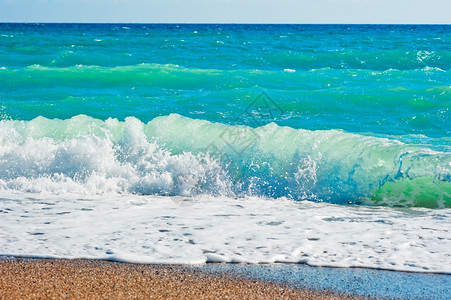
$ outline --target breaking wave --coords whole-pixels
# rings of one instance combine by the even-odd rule
[[[0,120],[0,191],[60,194],[70,193],[94,195],[123,194],[194,196],[204,194],[235,197],[257,196],[267,198],[285,197],[290,199],[320,201],[341,204],[356,204],[438,208],[451,207],[451,154],[416,145],[412,145],[389,139],[349,133],[338,130],[319,130],[315,131],[279,126],[273,123],[255,128],[239,125],[229,125],[188,118],[175,114],[155,118],[146,124],[133,116],[121,121],[111,118],[105,121],[82,115],[63,120],[39,117],[30,121]]]

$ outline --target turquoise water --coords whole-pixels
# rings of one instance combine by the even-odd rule
[[[280,198],[338,203],[438,208],[451,207],[451,138],[450,134],[451,78],[451,26],[280,25],[258,25],[0,24],[0,190],[8,192],[62,194],[67,193],[190,196],[209,194],[214,196]]]

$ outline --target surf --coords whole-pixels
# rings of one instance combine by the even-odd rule
[[[392,139],[350,133],[340,130],[315,130],[297,129],[272,123],[254,128],[243,125],[231,125],[190,118],[175,114],[153,118],[147,124],[132,116],[122,121],[112,118],[103,121],[82,114],[65,120],[39,117],[30,121],[0,120],[0,191],[6,192],[47,193],[54,194],[77,193],[88,195],[123,194],[186,196],[206,194],[215,196],[240,197],[254,196],[271,199],[286,198],[298,201],[305,200],[342,204],[440,208],[451,208],[451,155],[447,152],[434,150],[422,145],[408,144]]]

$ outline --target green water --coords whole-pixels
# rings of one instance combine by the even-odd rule
[[[190,193],[226,194],[239,197],[251,195],[273,198],[284,197],[346,204],[350,203],[397,206],[451,207],[451,140],[450,136],[451,74],[451,26],[249,25],[0,24],[0,177],[0,190],[25,192],[35,189],[36,180],[47,180],[37,192],[65,192],[69,180],[98,195],[109,191],[124,193],[176,195]],[[115,183],[89,185],[94,175],[102,182],[117,178]],[[152,179],[127,182],[129,174],[142,178],[152,175]],[[102,160],[102,151],[111,151],[111,161]],[[155,163],[157,151],[165,154],[158,158],[164,165]],[[185,174],[194,178],[185,188]],[[213,173],[222,175],[215,181],[210,181]],[[92,153],[76,148],[81,147],[92,147]]]

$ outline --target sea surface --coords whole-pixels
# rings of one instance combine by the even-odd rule
[[[4,24],[0,25],[0,255],[112,259],[132,262],[197,264],[206,262],[301,263],[313,266],[358,267],[451,274],[451,25],[253,25],[143,24]]]

